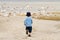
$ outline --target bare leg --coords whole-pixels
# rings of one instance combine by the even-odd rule
[[[26,34],[28,35],[28,30],[26,30]]]
[[[28,36],[31,37],[31,33],[29,33]]]

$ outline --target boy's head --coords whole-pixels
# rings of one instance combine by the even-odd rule
[[[26,14],[27,17],[30,17],[31,15],[30,11],[29,13],[28,11]]]

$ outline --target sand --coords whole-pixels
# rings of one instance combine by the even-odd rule
[[[25,29],[24,22],[25,17],[23,16],[14,16],[6,17],[0,16],[0,40],[60,40],[60,21],[56,21],[48,20],[43,20],[33,19],[33,24],[32,27],[33,25],[32,37],[27,37],[25,33]]]

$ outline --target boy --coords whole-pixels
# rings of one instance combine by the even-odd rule
[[[24,20],[24,24],[26,27],[26,34],[30,37],[31,37],[32,27],[32,22],[31,13],[29,12],[27,12],[26,16],[28,17]]]

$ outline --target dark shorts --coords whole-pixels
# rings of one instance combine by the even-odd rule
[[[32,31],[32,27],[26,27],[26,30],[30,31],[28,32],[31,33]]]

